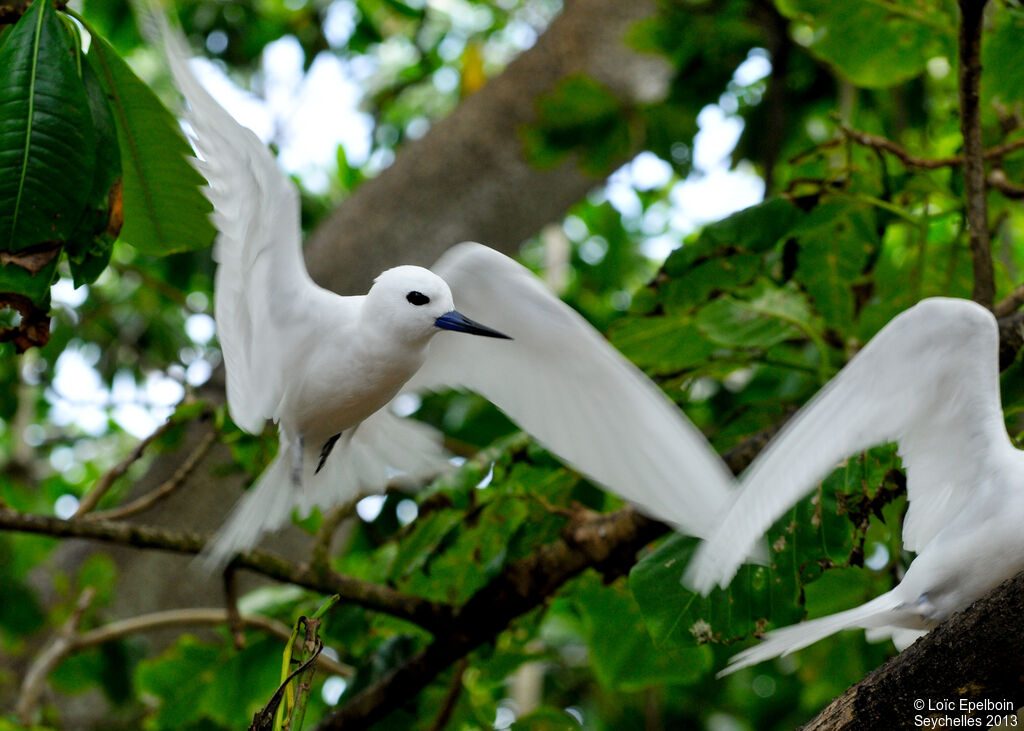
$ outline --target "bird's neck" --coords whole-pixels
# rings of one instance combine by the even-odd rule
[[[404,374],[403,381],[416,372],[426,359],[428,339],[410,341],[404,338],[396,338],[391,333],[365,328],[358,331],[357,340],[353,345],[358,358],[369,368],[388,368],[397,374]]]

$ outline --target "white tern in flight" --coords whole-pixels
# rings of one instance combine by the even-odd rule
[[[223,566],[238,552],[251,548],[263,533],[286,524],[293,510],[344,503],[365,491],[384,489],[389,468],[414,476],[448,464],[437,433],[420,423],[395,417],[387,406],[400,390],[466,388],[480,393],[567,463],[655,516],[691,534],[709,536],[714,519],[727,507],[734,481],[723,462],[676,405],[524,266],[480,244],[464,243],[447,250],[432,270],[404,265],[382,273],[365,296],[340,296],[316,286],[306,271],[301,254],[298,192],[257,137],[239,124],[207,94],[189,70],[184,40],[159,17],[164,45],[176,84],[189,104],[187,115],[219,235],[216,243],[215,318],[226,367],[228,407],[235,422],[247,432],[260,433],[269,418],[278,423],[280,444],[277,457],[243,498],[203,554],[208,568]],[[479,325],[454,309],[455,305],[488,325]]]
[[[830,472],[841,459],[879,443],[896,442],[906,473],[909,505],[903,527],[903,546],[917,553],[901,582],[892,590],[856,608],[768,632],[761,643],[734,656],[722,674],[803,648],[844,628],[865,628],[870,639],[892,638],[899,650],[1024,568],[1024,453],[1013,446],[1005,429],[1000,399],[998,364],[999,331],[994,316],[982,306],[966,300],[937,298],[924,300],[894,318],[786,426],[743,475],[738,496],[712,537],[700,546],[683,579],[692,589],[706,594],[716,585],[727,586],[752,544],[794,503]]]

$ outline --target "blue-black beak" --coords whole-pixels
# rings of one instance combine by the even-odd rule
[[[471,320],[455,310],[453,310],[435,319],[435,325],[439,328],[459,332],[488,337],[511,340],[512,338],[500,332]]]

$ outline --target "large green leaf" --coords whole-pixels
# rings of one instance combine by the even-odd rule
[[[986,100],[993,97],[1005,106],[1024,99],[1024,45],[1020,42],[1024,34],[1024,18],[1017,9],[1004,8],[998,4],[992,8],[991,23],[982,45],[982,65],[985,70],[998,69],[999,73],[985,73],[982,77],[983,94]]]
[[[705,338],[689,317],[669,315],[628,319],[621,321],[610,332],[610,340],[629,360],[649,373],[660,375],[666,375],[680,372],[706,360],[719,346]]]
[[[714,590],[706,597],[693,594],[679,582],[696,546],[696,539],[677,535],[671,537],[657,549],[643,558],[630,573],[630,586],[652,638],[659,647],[686,647],[706,642],[732,642],[758,631],[789,624],[803,618],[804,587],[815,581],[830,567],[848,565],[853,557],[861,556],[860,547],[867,534],[868,517],[880,515],[895,493],[888,488],[887,476],[897,463],[892,447],[882,447],[852,458],[831,473],[819,487],[780,518],[768,532],[769,561],[766,566],[743,565],[727,588]],[[814,609],[821,612],[827,593],[816,591]]]
[[[121,168],[117,134],[114,119],[91,61],[82,65],[82,80],[87,95],[96,137],[96,154],[93,183],[82,219],[70,238],[66,249],[75,286],[94,281],[106,267],[121,225],[121,203],[120,188]]]
[[[785,198],[769,198],[763,202],[741,210],[717,222],[711,223],[702,230],[697,240],[675,250],[664,264],[665,273],[674,278],[690,272],[694,266],[707,259],[717,255],[727,256],[739,252],[764,252],[772,249],[801,218],[802,212]]]
[[[243,728],[245,721],[264,705],[276,689],[279,681],[282,642],[274,638],[258,638],[238,653],[225,648],[201,643],[186,634],[174,645],[155,658],[144,661],[137,668],[135,682],[139,690],[161,699],[160,706],[147,723],[147,729],[183,729],[204,719],[231,728]]]
[[[750,300],[741,300],[728,296],[717,299],[705,306],[698,314],[696,323],[706,337],[723,345],[744,348],[751,347],[764,348],[798,337],[809,332],[810,314],[802,298],[788,290],[766,287],[759,295]]]
[[[872,252],[880,247],[873,212],[868,206],[848,201],[839,200],[826,202],[816,208],[793,232],[799,243],[798,265],[795,274],[813,298],[817,310],[830,325],[845,333],[852,329],[854,316],[854,296],[852,285],[861,274]]]
[[[72,48],[51,3],[37,0],[9,33],[0,52],[0,108],[4,109],[0,126],[0,248],[8,252],[0,268],[0,290],[25,295],[37,303],[45,303],[62,246],[79,221],[92,185],[95,141],[90,111]]]
[[[121,238],[147,254],[160,255],[206,247],[212,243],[215,233],[209,218],[211,206],[199,189],[205,182],[186,160],[192,153],[174,117],[99,34],[92,32],[93,40],[88,56],[97,71],[116,121],[123,172],[122,188],[124,219]]]
[[[692,683],[702,677],[711,667],[712,659],[708,648],[677,645],[670,647],[656,646],[644,630],[644,617],[622,581],[604,587],[596,575],[589,573],[581,576],[568,595],[579,610],[594,672],[602,684],[610,688],[631,691],[662,683]],[[661,602],[671,603],[671,597],[662,594]]]
[[[944,53],[950,56],[955,49],[956,9],[954,3],[944,2],[937,10],[914,0],[894,0],[887,2],[866,2],[862,0],[776,0],[776,6],[785,16],[810,27],[809,49],[856,85],[869,88],[887,88],[901,83],[922,73],[928,60]]]

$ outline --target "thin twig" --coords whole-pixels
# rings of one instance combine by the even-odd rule
[[[23,725],[31,724],[33,714],[49,673],[66,657],[74,651],[77,631],[84,615],[96,594],[95,588],[90,586],[85,588],[79,597],[71,614],[53,638],[40,653],[25,674],[15,711]]]
[[[109,623],[99,628],[77,634],[77,626],[95,591],[89,586],[80,598],[75,611],[50,644],[34,660],[26,675],[17,709],[20,721],[29,724],[46,679],[53,670],[72,654],[132,635],[179,626],[221,625],[229,621],[228,611],[220,608],[186,608],[156,612]],[[273,619],[259,615],[244,615],[239,619],[247,627],[260,630],[285,641],[289,639],[291,631],[289,627]],[[326,672],[348,678],[355,675],[354,668],[322,654],[317,657],[317,665]]]
[[[844,123],[840,123],[839,128],[844,136],[863,146],[888,152],[896,157],[906,166],[924,169],[937,169],[945,167],[956,167],[962,164],[962,158],[958,156],[941,158],[925,158],[916,156],[897,143],[884,137],[857,130]]]
[[[155,489],[124,505],[107,510],[94,512],[84,516],[88,520],[117,520],[136,514],[145,510],[166,497],[183,484],[216,442],[218,436],[216,430],[211,429],[202,439],[193,451],[170,478]],[[79,517],[77,512],[74,517]]]
[[[239,650],[243,649],[244,641],[243,624],[237,603],[237,587],[236,572],[233,566],[229,565],[223,572],[223,579],[226,609],[229,629],[232,636],[233,645]]]
[[[1007,198],[1017,200],[1024,198],[1024,186],[1013,182],[1008,179],[1004,171],[1000,168],[995,168],[988,176],[986,180],[989,187],[997,191]]]
[[[455,665],[451,679],[439,712],[435,717],[429,728],[429,731],[442,731],[447,725],[456,707],[463,688],[463,676],[468,665],[468,657],[463,656]]]
[[[151,434],[138,442],[128,455],[120,462],[99,478],[90,491],[83,496],[76,511],[72,517],[79,518],[92,510],[99,502],[116,480],[123,476],[134,463],[140,459],[148,446],[163,436],[175,423],[169,419]]]
[[[984,160],[980,108],[981,53],[984,8],[987,0],[959,0],[961,12],[961,26],[959,36],[960,69],[959,74],[960,115],[964,158],[963,175],[969,238],[972,256],[974,280],[972,299],[991,309],[994,301],[995,285],[988,224]]]
[[[924,169],[938,169],[946,167],[960,167],[963,163],[963,157],[958,155],[939,158],[927,158],[914,155],[901,145],[885,137],[858,130],[845,123],[840,123],[839,128],[845,137],[863,146],[888,152],[896,157],[906,166]],[[990,161],[1000,161],[1010,154],[1024,147],[1024,137],[1012,141],[991,147],[983,152],[982,159]]]

